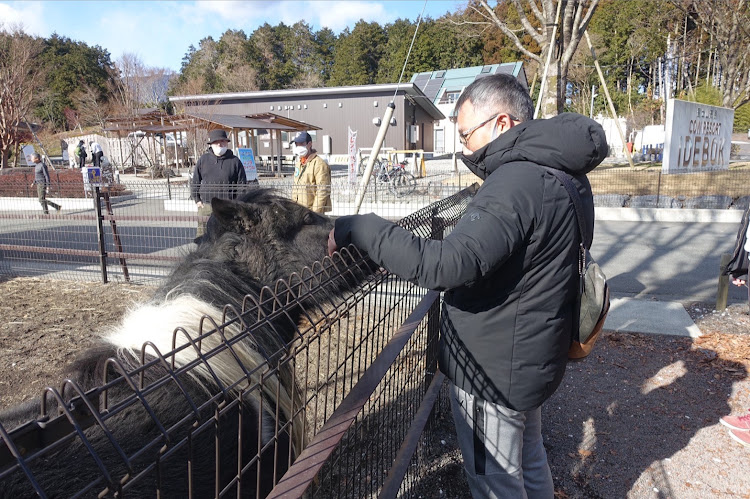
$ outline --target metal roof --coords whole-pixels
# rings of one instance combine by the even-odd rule
[[[192,101],[207,102],[260,99],[298,97],[312,97],[330,95],[337,95],[378,92],[401,92],[412,97],[417,104],[422,108],[434,119],[438,120],[446,118],[443,114],[434,104],[431,99],[427,99],[421,89],[412,82],[399,83],[350,86],[276,90],[230,93],[176,96],[169,96],[170,102],[188,102]]]
[[[236,129],[271,129],[289,131],[296,129],[294,127],[278,123],[245,117],[246,116],[222,114],[213,114],[185,113],[189,116],[192,116],[224,128]]]
[[[498,64],[441,70],[417,73],[413,75],[411,82],[424,92],[426,97],[431,100],[434,104],[438,104],[446,91],[460,91],[477,79],[494,74],[510,74],[516,77],[524,86],[528,86],[523,68],[522,62],[511,62]]]
[[[305,123],[286,119],[273,122],[269,119],[265,120],[258,117],[248,117],[233,115],[198,113],[183,114],[171,116],[163,114],[158,115],[117,117],[107,121],[108,126],[102,130],[106,132],[126,133],[141,131],[151,134],[176,131],[189,130],[199,128],[209,129],[214,128],[239,129],[243,130],[250,129],[270,129],[286,131],[294,131],[302,129],[311,130],[318,130],[319,128]],[[296,122],[295,127],[285,121]],[[302,125],[307,128],[297,128]]]

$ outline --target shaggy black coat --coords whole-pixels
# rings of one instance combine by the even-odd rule
[[[125,497],[154,497],[158,491],[161,497],[211,497],[227,486],[234,496],[239,485],[242,497],[265,497],[294,457],[296,436],[282,431],[274,446],[273,433],[290,418],[267,393],[252,395],[226,385],[236,380],[222,379],[220,355],[209,361],[213,368],[200,375],[179,375],[169,381],[168,361],[159,361],[152,347],[145,347],[145,359],[153,364],[142,372],[145,387],[162,384],[143,398],[132,388],[139,383],[139,375],[132,376],[133,386],[118,377],[140,366],[141,347],[123,348],[121,337],[130,333],[120,331],[117,341],[111,335],[102,339],[102,344],[83,353],[68,374],[85,392],[110,382],[106,427],[112,438],[96,423],[84,435],[102,462],[97,463],[76,435],[63,441],[59,449],[31,468],[37,480],[50,497],[69,497],[94,483],[83,496],[94,496],[109,486],[109,494],[121,490]],[[262,288],[325,258],[327,236],[333,225],[331,220],[262,188],[246,192],[239,201],[212,200],[213,213],[197,248],[180,263],[147,304],[131,313],[135,318],[146,306],[166,309],[187,296],[218,310],[228,303],[240,311],[246,294],[257,298]],[[268,361],[292,339],[298,317],[292,312],[272,325],[242,337],[245,350],[263,352],[263,358]],[[38,399],[0,414],[0,422],[8,430],[25,423],[30,427],[38,426],[39,403]],[[25,475],[19,471],[0,481],[0,498],[29,497],[33,492]],[[297,392],[290,366],[279,366],[280,393],[293,400]],[[153,344],[170,342],[175,328],[188,324],[172,324],[171,329],[153,332]],[[256,484],[257,464],[250,464],[260,445],[267,446],[260,459],[260,482]],[[229,483],[237,475],[238,458],[246,468],[240,485]],[[94,407],[101,407],[101,389],[88,394]],[[90,412],[79,402],[76,418],[91,418]],[[218,482],[216,478],[216,458],[220,459]],[[64,398],[71,399],[76,394],[69,390]],[[217,409],[225,410],[219,418]]]

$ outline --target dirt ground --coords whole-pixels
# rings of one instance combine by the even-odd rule
[[[746,473],[750,450],[732,441],[717,419],[729,413],[742,414],[750,405],[750,320],[746,304],[733,304],[724,312],[714,312],[709,304],[688,304],[687,309],[705,336],[697,339],[606,332],[589,359],[570,365],[562,386],[543,408],[544,437],[555,482],[557,498],[598,498],[621,497],[644,498],[700,498],[705,497],[750,498],[750,474]],[[131,304],[148,297],[154,289],[142,286],[74,282],[17,277],[0,283],[0,410],[40,394],[45,386],[59,386],[64,366],[96,339],[96,332],[117,321]],[[418,497],[469,497],[452,428],[448,404],[444,404],[434,433],[440,441],[439,452],[430,459],[430,471],[417,485]]]
[[[46,386],[60,387],[60,376],[66,366],[74,360],[76,353],[84,350],[95,341],[97,332],[119,320],[130,305],[140,298],[146,299],[154,289],[148,287],[114,283],[109,284],[28,278],[15,278],[0,283],[0,410],[27,399],[39,396]]]

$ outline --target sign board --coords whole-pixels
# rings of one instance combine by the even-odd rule
[[[734,116],[734,110],[726,108],[701,104],[674,99],[668,99],[667,106],[666,133],[662,169],[663,173],[684,173],[728,169]]]
[[[352,131],[351,128],[348,128],[348,142],[347,140],[348,148],[348,181],[353,184],[356,183],[357,167],[357,152],[356,143],[357,131]]]
[[[84,188],[85,191],[91,191],[93,187],[102,186],[103,181],[100,167],[85,167],[81,169],[83,178]]]
[[[245,171],[247,182],[257,180],[257,168],[255,163],[253,150],[250,148],[238,148],[237,151],[238,156],[243,165]]]
[[[35,149],[34,149],[33,145],[24,145],[22,148],[22,157],[25,162],[25,166],[35,166],[31,159],[31,155],[35,153]],[[19,164],[22,164],[19,160]]]

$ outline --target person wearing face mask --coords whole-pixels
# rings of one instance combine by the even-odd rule
[[[553,499],[554,487],[542,440],[541,405],[553,394],[563,379],[575,319],[579,280],[578,259],[580,238],[573,203],[562,183],[544,167],[568,172],[581,195],[585,222],[593,230],[594,219],[593,198],[586,175],[609,154],[603,127],[586,117],[568,112],[549,119],[533,120],[533,105],[526,89],[511,75],[497,74],[477,80],[466,88],[455,105],[458,137],[464,148],[463,163],[484,181],[454,229],[442,240],[425,240],[373,214],[340,217],[329,235],[329,254],[350,243],[367,252],[374,261],[396,275],[429,289],[444,290],[438,363],[441,370],[451,382],[451,405],[466,474],[473,497],[520,497]]]
[[[297,157],[295,164],[294,179],[294,185],[292,199],[296,202],[318,213],[324,213],[332,210],[331,195],[331,171],[328,164],[312,147],[312,139],[309,133],[300,131],[292,141],[294,153]]]
[[[196,203],[199,216],[211,216],[211,202],[213,198],[234,199],[244,191],[244,186],[247,182],[244,168],[240,159],[228,148],[229,142],[228,136],[224,130],[210,130],[208,140],[209,148],[199,159],[194,169],[191,184],[191,196]],[[205,232],[206,222],[199,222],[196,238],[200,238]]]

